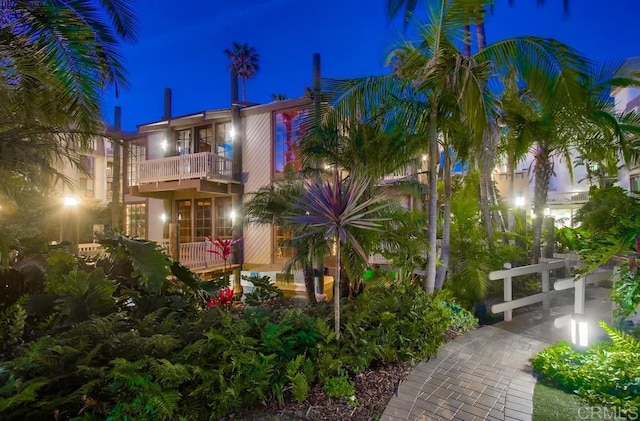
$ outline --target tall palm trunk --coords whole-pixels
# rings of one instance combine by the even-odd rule
[[[111,141],[112,148],[113,152],[112,185],[111,216],[111,229],[115,231],[120,229],[120,205],[121,171],[121,146],[118,138],[118,141]],[[120,135],[121,127],[121,109],[118,105],[114,110],[114,128]]]
[[[483,134],[479,156],[480,206],[483,225],[485,230],[485,234],[489,239],[493,238],[493,232],[494,234],[491,210],[491,203],[490,190],[492,182],[491,181],[491,171],[493,160],[491,151],[492,149],[491,134],[487,128]]]
[[[435,286],[437,251],[437,219],[438,215],[437,208],[437,165],[439,158],[437,116],[437,105],[434,105],[430,113],[429,124],[429,184],[429,206],[428,237],[429,247],[427,269],[425,284],[425,291],[430,294],[434,292]]]
[[[336,245],[336,267],[334,283],[334,298],[333,296],[334,304],[334,328],[338,341],[340,338],[340,301],[341,267],[341,247],[339,235],[336,231],[335,237]]]
[[[468,24],[463,26],[463,45],[464,43],[463,55],[468,58],[471,54],[471,42],[470,25]]]
[[[535,173],[534,204],[533,239],[531,258],[531,264],[539,263],[541,255],[541,248],[542,228],[544,216],[544,211],[547,201],[548,189],[550,184],[550,180],[553,174],[553,163],[551,160],[551,149],[544,145],[539,145],[534,167]]]
[[[309,301],[309,303],[314,304],[316,303],[315,287],[314,280],[314,271],[313,266],[311,262],[305,264],[303,270],[304,282]]]
[[[451,159],[449,149],[445,143],[444,154],[444,169],[443,173],[444,181],[444,195],[443,218],[442,246],[441,253],[441,266],[438,272],[435,283],[435,289],[438,290],[442,288],[445,280],[449,265],[450,243],[451,213],[452,180]]]

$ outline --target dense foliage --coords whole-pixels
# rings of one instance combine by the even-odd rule
[[[333,396],[357,405],[350,387],[354,374],[374,365],[428,358],[438,350],[453,314],[463,310],[446,305],[442,298],[427,295],[417,284],[373,281],[362,294],[344,305],[344,334],[339,342],[331,329],[331,309],[325,305],[300,308],[284,305],[268,286],[253,278],[256,287],[249,304],[206,307],[216,288],[202,289],[219,283],[203,283],[184,268],[169,261],[152,243],[116,237],[103,241],[108,253],[91,263],[56,251],[45,260],[39,259],[41,271],[31,275],[36,281],[23,297],[4,296],[0,326],[2,341],[0,372],[0,411],[5,419],[177,419],[217,419],[229,413],[267,401],[305,400],[312,385],[319,382]],[[25,278],[5,278],[17,285]]]
[[[546,380],[570,392],[574,392],[585,398],[594,405],[604,405],[617,407],[622,411],[636,411],[640,404],[640,341],[632,336],[611,328],[601,322],[601,326],[609,335],[612,341],[597,344],[582,352],[574,349],[567,343],[562,342],[541,352],[531,360],[535,370]]]

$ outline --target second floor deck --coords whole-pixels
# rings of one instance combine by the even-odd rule
[[[232,159],[209,152],[202,152],[192,154],[175,156],[157,159],[142,161],[137,164],[137,176],[136,185],[153,184],[161,182],[168,182],[199,179],[228,182],[233,180],[234,171]]]

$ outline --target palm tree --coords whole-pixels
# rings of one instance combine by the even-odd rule
[[[131,2],[117,0],[64,2],[57,0],[46,0],[35,2],[27,0],[13,0],[0,3],[0,56],[4,57],[0,62],[0,167],[5,171],[27,177],[41,176],[63,178],[55,164],[71,162],[74,166],[80,163],[76,153],[91,137],[104,133],[104,128],[100,116],[101,93],[112,84],[118,93],[120,87],[126,85],[125,72],[118,49],[119,42],[132,42],[135,37],[135,20]],[[1,185],[11,178],[2,177]]]
[[[334,283],[334,309],[336,338],[340,339],[340,286],[342,262],[341,250],[343,244],[348,244],[364,262],[369,258],[353,234],[355,229],[376,230],[380,228],[380,219],[371,216],[389,205],[388,202],[380,204],[384,199],[384,195],[377,195],[365,198],[364,194],[369,187],[369,180],[365,178],[359,179],[352,173],[346,181],[340,179],[339,172],[335,169],[332,183],[328,182],[323,182],[316,178],[306,184],[303,194],[293,205],[295,214],[290,217],[293,222],[305,225],[304,236],[322,235],[325,241],[334,241],[336,248],[336,267]]]
[[[482,18],[476,11],[492,2],[477,0],[474,8],[470,8],[469,1],[443,0],[431,4],[429,23],[420,26],[420,39],[414,43],[408,42],[396,51],[401,63],[395,75],[366,78],[345,82],[336,81],[336,109],[346,115],[357,116],[365,120],[386,112],[389,118],[405,120],[410,133],[426,137],[425,148],[429,153],[429,212],[428,239],[430,246],[425,289],[429,292],[434,290],[436,273],[437,165],[439,159],[438,138],[446,121],[453,116],[461,116],[460,124],[467,128],[475,141],[477,156],[486,144],[486,138],[496,131],[494,120],[495,99],[487,88],[491,80],[499,83],[504,69],[514,69],[529,89],[545,101],[570,100],[577,77],[583,67],[584,60],[571,49],[553,40],[546,40],[533,37],[522,37],[505,40],[491,45],[468,57],[462,56],[454,42],[459,39],[462,28],[469,20]],[[493,168],[485,159],[478,165]],[[482,155],[489,158],[493,157],[489,150]],[[490,147],[497,148],[497,142],[492,142]]]
[[[246,81],[252,79],[259,69],[259,61],[260,57],[255,48],[250,46],[246,43],[242,44],[234,41],[231,49],[225,49],[224,52],[230,60],[229,69],[231,70],[235,69],[242,82],[242,99],[245,100],[245,85]]]
[[[293,223],[286,216],[292,212],[291,204],[301,196],[304,186],[301,181],[288,181],[274,185],[261,187],[257,192],[251,194],[251,199],[244,204],[245,223],[270,226],[276,225],[292,231],[293,235],[290,246],[294,250],[294,254],[285,267],[285,271],[289,271],[294,268],[301,268],[303,272],[305,287],[310,303],[316,302],[314,278],[314,257],[318,255],[324,256],[326,245],[324,239],[311,236],[305,237],[299,237],[300,224]]]

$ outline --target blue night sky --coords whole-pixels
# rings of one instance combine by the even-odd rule
[[[254,46],[260,55],[260,69],[255,78],[247,83],[247,100],[262,103],[271,101],[271,94],[282,93],[291,98],[302,96],[312,77],[312,53],[319,52],[322,58],[322,77],[347,78],[386,73],[383,63],[385,55],[400,38],[401,23],[399,18],[389,24],[386,17],[386,0],[237,0],[230,2],[215,0],[138,0],[136,9],[139,22],[137,43],[123,46],[122,51],[129,74],[129,89],[122,90],[118,99],[111,91],[105,94],[104,118],[111,124],[114,105],[121,105],[124,130],[135,130],[136,125],[159,120],[163,111],[164,87],[173,88],[173,115],[177,116],[208,109],[225,108],[230,105],[228,61],[223,52],[234,41]],[[517,35],[531,35],[554,38],[570,45],[597,62],[619,61],[629,56],[640,55],[637,26],[640,19],[640,2],[633,0],[571,0],[569,18],[563,18],[561,0],[547,0],[545,6],[536,7],[537,0],[517,0],[512,8],[506,0],[496,0],[494,13],[488,16],[486,27],[488,43]]]

